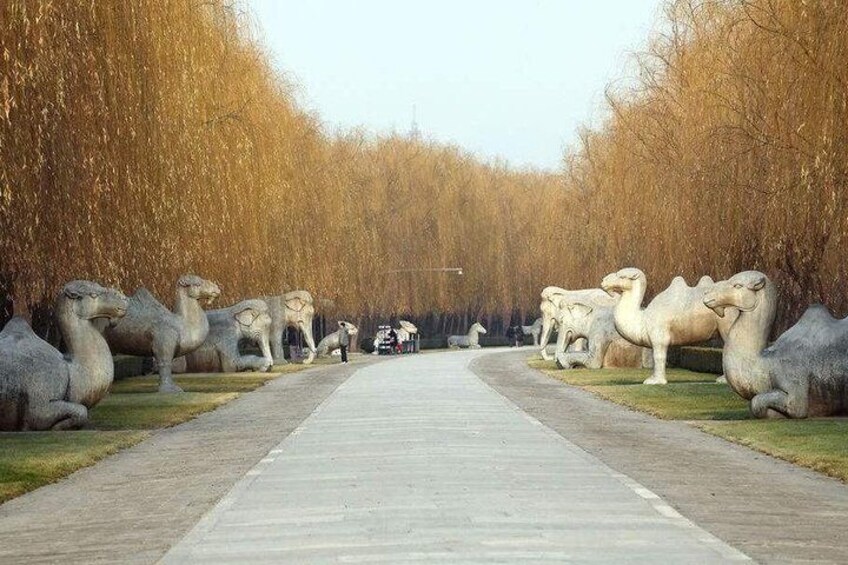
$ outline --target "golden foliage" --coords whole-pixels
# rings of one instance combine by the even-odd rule
[[[191,271],[220,283],[228,301],[302,287],[331,300],[345,316],[446,313],[508,317],[514,310],[533,311],[543,285],[596,286],[605,273],[627,265],[643,267],[656,291],[675,275],[724,277],[748,267],[763,270],[780,283],[784,322],[813,300],[844,310],[848,307],[846,262],[840,258],[847,226],[845,185],[848,162],[848,5],[838,0],[681,0],[668,3],[662,31],[640,57],[636,85],[608,91],[610,117],[600,130],[582,132],[580,146],[566,155],[561,175],[485,163],[460,149],[406,136],[372,137],[356,131],[334,136],[295,104],[289,85],[272,68],[245,15],[224,1],[66,2],[10,0],[0,6],[0,287],[31,305],[47,300],[70,278],[89,278],[130,290],[141,284],[167,298],[178,275]],[[463,278],[437,273],[386,274],[388,270],[462,266]]]

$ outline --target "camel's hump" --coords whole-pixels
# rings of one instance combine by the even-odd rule
[[[150,291],[142,287],[136,290],[134,294],[130,298],[130,305],[129,309],[130,313],[145,312],[154,312],[172,314]]]
[[[0,333],[0,357],[5,358],[7,362],[14,360],[15,364],[26,368],[27,373],[55,371],[57,364],[65,361],[60,352],[36,334],[27,321],[19,317],[14,317],[6,325]]]
[[[848,318],[840,319],[834,318],[826,307],[820,304],[814,304],[809,307],[796,324],[781,335],[769,349],[776,352],[792,350],[799,351],[808,351],[812,350],[824,353],[833,349],[844,350],[848,345]]]

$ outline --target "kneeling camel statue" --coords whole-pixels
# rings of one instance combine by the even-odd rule
[[[760,271],[745,271],[718,283],[704,295],[704,304],[722,317],[729,308],[737,311],[725,341],[723,356],[723,367],[728,384],[738,394],[750,402],[751,413],[758,418],[779,417],[798,418],[831,416],[848,414],[848,319],[835,319],[822,304],[810,306],[797,323],[785,332],[770,347],[767,342],[776,311],[777,302],[775,285]]]
[[[112,324],[126,314],[128,299],[117,290],[105,288],[95,283],[86,281],[74,281],[65,285],[56,302],[56,316],[67,350],[66,356],[36,335],[24,319],[16,317],[9,321],[0,333],[0,431],[59,430],[82,427],[88,421],[88,410],[95,405],[106,395],[114,377],[114,366],[111,352],[98,327],[97,321],[102,319]]]

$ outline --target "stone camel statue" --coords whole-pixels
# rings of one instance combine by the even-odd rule
[[[558,325],[559,333],[555,357],[558,367],[564,369],[583,367],[590,369],[598,369],[606,367],[641,367],[644,348],[632,344],[621,336],[615,328],[614,315],[615,304],[600,305],[573,300],[562,299],[558,305],[559,309]],[[582,351],[568,351],[568,347],[575,339],[583,338],[587,340],[587,349]]]
[[[557,328],[557,320],[559,316],[559,305],[562,300],[578,300],[588,303],[600,305],[611,304],[614,299],[601,289],[567,290],[561,287],[549,286],[542,290],[540,304],[542,327],[539,345],[542,358],[546,360],[552,360],[547,351],[547,347],[553,330]],[[572,343],[572,350],[580,351],[585,349],[585,340],[581,338]]]
[[[220,288],[214,283],[194,275],[184,275],[177,280],[176,290],[175,311],[171,312],[145,288],[139,288],[131,298],[127,315],[114,327],[106,329],[104,334],[113,352],[133,355],[154,357],[160,378],[159,391],[168,393],[183,392],[174,382],[172,376],[172,363],[175,358],[188,354],[202,345],[209,332],[209,323],[200,302],[210,305],[220,294]]]
[[[304,364],[311,364],[316,354],[316,347],[313,334],[313,320],[315,312],[314,300],[311,294],[304,290],[294,290],[279,296],[264,297],[269,306],[272,321],[271,332],[271,346],[275,364],[282,365],[288,363],[284,357],[283,340],[283,334],[288,327],[292,327],[300,331],[303,335],[309,350],[309,356],[304,360]]]
[[[704,293],[715,284],[709,276],[702,277],[696,286],[690,288],[682,277],[675,277],[667,289],[658,294],[645,308],[641,307],[647,286],[646,276],[641,270],[634,268],[625,268],[604,277],[601,287],[611,294],[621,294],[620,299],[614,309],[615,327],[622,336],[633,344],[652,348],[653,373],[643,384],[667,384],[666,373],[667,350],[670,345],[683,345],[703,342],[714,336],[717,331],[724,337],[731,323],[729,318],[723,319],[703,304]]]
[[[268,306],[263,300],[252,299],[243,301],[229,307],[205,312],[209,322],[209,333],[203,344],[197,349],[174,363],[174,372],[237,372],[246,370],[264,372],[274,365],[269,343],[270,337],[271,319]],[[252,342],[259,347],[262,355],[241,354],[238,343],[243,340]]]
[[[542,330],[543,321],[541,317],[535,320],[531,326],[521,325],[523,335],[529,335],[533,337],[533,346],[540,346],[540,338]]]
[[[480,348],[479,341],[479,334],[487,334],[487,330],[479,323],[475,322],[469,329],[467,335],[455,335],[449,336],[447,342],[450,349],[464,348],[470,348],[475,349]]]
[[[128,299],[117,290],[108,289],[90,281],[74,281],[65,285],[56,301],[55,310],[57,321],[67,348],[67,354],[63,354],[36,335],[24,319],[16,317],[9,321],[0,333],[0,431],[59,430],[79,428],[87,422],[89,409],[98,403],[107,393],[114,376],[113,358],[108,346],[95,321],[103,319],[112,324],[126,314]]]
[[[340,349],[339,334],[338,330],[324,337],[319,343],[317,347],[317,356],[320,357],[328,355],[335,351]],[[349,335],[353,336],[358,334],[358,328],[353,324],[347,321],[338,321],[338,325],[347,327]]]
[[[785,332],[769,347],[767,342],[776,313],[777,297],[775,286],[766,275],[757,271],[745,271],[715,285],[704,294],[704,304],[722,317],[728,309],[736,310],[723,349],[723,367],[728,384],[738,394],[750,402],[751,413],[758,418],[777,417],[800,418],[848,415],[848,318],[837,319],[821,304],[811,305],[797,323]]]

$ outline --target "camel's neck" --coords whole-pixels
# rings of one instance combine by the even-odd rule
[[[767,345],[769,335],[775,314],[775,301],[765,300],[751,312],[740,312],[735,322],[729,329],[723,352],[723,367],[728,383],[732,389],[745,399],[749,399],[768,388],[769,375],[761,354]]]
[[[114,377],[114,368],[113,359],[108,344],[92,322],[78,318],[72,311],[66,310],[59,313],[58,320],[67,348],[70,359],[70,380],[67,400],[85,405],[90,408],[98,402],[106,395]]]
[[[177,292],[175,306],[175,312],[183,321],[183,334],[181,337],[181,350],[188,351],[195,349],[201,345],[208,335],[209,329],[208,319],[198,300],[189,296],[186,288],[179,288]]]
[[[648,345],[643,316],[643,310],[641,305],[645,295],[646,288],[642,281],[636,281],[631,289],[623,292],[615,306],[614,313],[615,325],[620,334],[629,341],[641,345]]]

